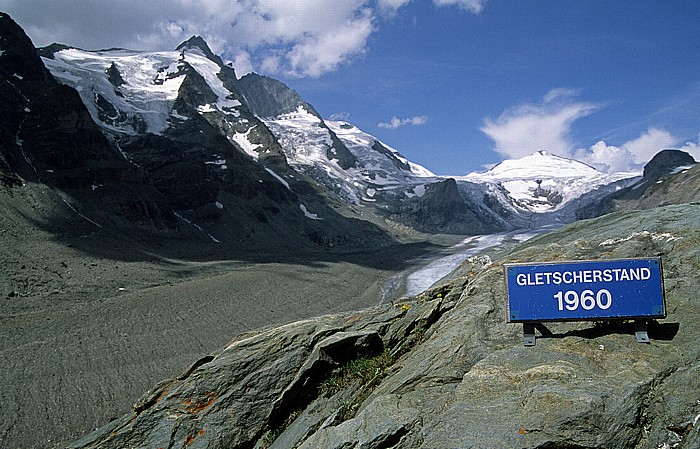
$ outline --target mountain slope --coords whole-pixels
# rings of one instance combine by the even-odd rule
[[[643,176],[634,183],[624,188],[603,197],[598,201],[583,205],[576,213],[577,219],[595,217],[618,210],[624,210],[647,209],[663,205],[684,203],[700,200],[700,182],[697,175],[698,171],[697,162],[687,153],[677,150],[666,149],[656,154],[644,167]]]
[[[495,184],[502,188],[512,200],[513,206],[524,211],[540,213],[553,212],[559,210],[569,202],[598,187],[623,179],[634,177],[634,173],[605,174],[592,167],[577,161],[550,154],[545,151],[540,151],[519,159],[503,161],[484,173],[472,173],[458,179],[478,183]]]
[[[367,218],[374,216],[391,229],[414,229],[421,232],[468,234],[490,232],[513,228],[506,220],[496,216],[479,202],[474,203],[472,199],[459,195],[455,189],[444,188],[454,184],[409,161],[396,150],[346,121],[325,120],[292,89],[281,82],[250,73],[239,81],[245,97],[255,104],[253,108],[278,139],[291,166],[314,179],[343,202],[360,208],[360,212]],[[354,163],[344,163],[350,153]]]
[[[476,204],[481,203],[514,228],[536,228],[544,226],[570,223],[576,220],[576,211],[584,205],[595,203],[608,194],[633,183],[638,175],[637,173],[623,173],[605,174],[583,163],[551,154],[542,150],[519,159],[503,161],[484,173],[473,173],[457,178],[462,194]]]
[[[170,207],[215,235],[223,219],[214,207],[232,212],[232,220],[244,224],[235,231],[235,239],[248,239],[257,225],[320,216],[340,218],[328,205],[347,217],[361,216],[390,230],[415,228],[419,232],[472,234],[574,221],[574,209],[599,197],[585,192],[594,191],[601,196],[623,185],[632,174],[605,175],[586,165],[540,152],[518,161],[504,161],[489,172],[456,177],[459,195],[443,188],[444,179],[411,162],[394,149],[345,121],[327,121],[292,89],[277,80],[252,73],[236,80],[235,71],[214,55],[202,39],[194,36],[172,52],[137,52],[122,50],[87,52],[58,45],[42,50],[45,62],[57,79],[76,88],[96,121],[128,158],[146,169],[150,182],[170,201]],[[221,191],[250,198],[259,179],[268,185],[260,194],[268,199],[249,207],[224,201]],[[173,142],[179,161],[151,146],[159,139],[147,137],[151,133]],[[435,211],[448,203],[451,211],[438,218]],[[175,178],[185,178],[189,181],[177,186]],[[284,220],[274,215],[287,209]],[[434,192],[426,198],[421,198],[427,190]],[[182,144],[190,148],[183,153]],[[286,187],[293,195],[281,191]]]
[[[171,52],[137,52],[119,49],[91,52],[59,46],[43,49],[44,62],[59,80],[75,88],[79,92],[93,119],[125,157],[144,171],[147,180],[166,200],[167,206],[175,212],[183,228],[189,227],[215,243],[269,245],[275,240],[325,246],[388,242],[388,238],[371,224],[343,217],[330,207],[322,189],[311,179],[294,171],[288,164],[285,155],[273,134],[250,110],[238,88],[234,70],[222,63],[201,38],[193,37]]]
[[[147,445],[167,447],[190,444],[208,448],[241,447],[298,448],[385,447],[516,447],[532,449],[550,447],[661,447],[696,448],[699,442],[696,396],[687,392],[700,389],[697,321],[700,309],[695,293],[700,286],[694,265],[698,259],[700,206],[693,204],[606,216],[596,220],[580,222],[521,245],[495,261],[485,257],[468,259],[453,281],[397,305],[384,305],[351,314],[326,316],[235,337],[227,346],[197,361],[178,378],[164,381],[145,394],[127,414],[73,444],[73,448],[116,448]],[[618,322],[595,326],[590,322],[547,324],[552,334],[539,337],[535,348],[522,347],[522,326],[506,323],[503,262],[646,257],[650,252],[663,258],[669,317],[650,326],[651,345],[635,343],[633,325]]]
[[[193,37],[171,52],[136,52],[122,49],[88,52],[56,44],[41,50],[45,62],[55,77],[78,90],[92,117],[124,157],[144,171],[146,182],[165,198],[166,205],[214,241],[268,240],[275,235],[282,239],[298,233],[300,228],[315,228],[302,234],[315,242],[368,241],[363,235],[379,236],[377,230],[356,232],[345,217],[361,216],[387,230],[412,229],[420,232],[471,234],[574,222],[576,211],[629,184],[636,173],[604,174],[576,161],[540,152],[518,160],[504,161],[487,172],[455,177],[458,195],[439,177],[402,156],[399,152],[345,121],[326,121],[292,89],[277,80],[251,73],[238,80],[232,67],[225,65],[200,37]],[[310,217],[325,218],[311,224]]]
[[[4,114],[0,127],[0,167],[3,171],[3,184],[19,188],[24,181],[45,183],[64,192],[64,201],[75,209],[87,205],[97,214],[104,212],[112,215],[112,220],[118,221],[148,223],[151,227],[173,227],[174,217],[168,210],[161,195],[147,184],[143,173],[112,146],[92,119],[76,91],[55,81],[38,56],[31,42],[22,29],[8,15],[0,14],[0,36],[3,48],[0,57],[0,110]],[[96,191],[96,186],[106,187]]]

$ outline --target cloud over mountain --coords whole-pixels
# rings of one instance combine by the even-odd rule
[[[214,52],[233,62],[240,75],[254,70],[300,77],[316,77],[339,68],[342,64],[365,53],[369,37],[375,32],[386,13],[392,14],[412,0],[295,0],[291,1],[263,0],[230,1],[178,0],[170,2],[132,2],[128,0],[101,1],[97,0],[54,0],[48,3],[41,0],[6,0],[3,8],[24,25],[39,47],[56,41],[87,49],[96,49],[116,46],[139,50],[169,50],[192,35],[200,35],[208,42]],[[482,0],[434,0],[434,6],[459,5],[463,10],[477,14],[484,8]]]
[[[690,154],[697,160],[700,155],[700,149],[698,143],[688,142],[681,146],[680,141],[669,132],[660,128],[651,128],[636,138],[623,143],[619,146],[609,145],[604,141],[600,141],[589,148],[580,148],[574,152],[573,157],[606,172],[638,171],[661,150],[671,148],[677,148]]]
[[[482,132],[495,142],[494,150],[500,154],[509,158],[520,158],[540,150],[546,150],[552,153],[564,156],[568,155],[575,146],[570,136],[571,126],[577,120],[591,114],[600,107],[596,104],[588,102],[575,100],[577,90],[567,89],[553,89],[545,95],[540,103],[519,105],[506,110],[496,119],[487,118],[481,128]]]
[[[678,147],[697,158],[700,153],[698,143],[688,142],[681,146],[681,140],[675,137],[668,131],[659,127],[651,127],[637,137],[616,145],[611,145],[602,140],[588,147],[578,147],[571,137],[573,124],[578,120],[594,113],[602,107],[598,104],[579,100],[580,90],[559,88],[550,90],[538,104],[523,104],[507,109],[496,119],[486,118],[480,130],[494,142],[494,151],[508,158],[519,158],[540,150],[545,150],[561,156],[574,158],[607,173],[631,171],[639,171],[655,154],[664,149]]]

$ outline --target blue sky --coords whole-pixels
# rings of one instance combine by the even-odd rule
[[[171,49],[192,34],[203,35],[214,51],[233,62],[239,74],[252,70],[280,79],[296,90],[325,117],[343,117],[403,153],[406,157],[441,175],[462,175],[505,159],[524,156],[540,149],[581,160],[608,172],[638,168],[664,147],[682,148],[700,159],[700,5],[699,1],[553,0],[512,1],[492,0],[176,0],[156,2],[77,0],[0,0],[0,9],[12,15],[40,47],[54,41],[89,49],[117,46],[146,50]]]

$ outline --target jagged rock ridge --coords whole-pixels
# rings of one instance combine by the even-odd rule
[[[222,64],[201,38],[193,37],[176,51],[147,54],[120,49],[90,52],[55,44],[41,51],[43,62],[24,32],[8,15],[0,17],[3,44],[1,80],[4,120],[0,134],[3,143],[0,161],[3,185],[20,185],[22,180],[44,182],[69,193],[73,207],[99,226],[115,224],[129,230],[135,225],[150,233],[154,230],[176,236],[199,237],[207,244],[270,246],[276,244],[323,246],[388,243],[391,239],[370,223],[343,217],[330,207],[321,188],[311,179],[291,169],[277,141],[265,125],[250,112],[237,88],[234,69]],[[95,75],[82,78],[75,73]]]
[[[55,78],[78,89],[94,120],[129,159],[143,161],[151,156],[148,148],[137,155],[139,138],[148,134],[161,135],[179,145],[193,146],[179,162],[178,175],[195,175],[207,188],[180,189],[179,201],[168,205],[182,217],[196,224],[217,240],[223,240],[221,228],[231,229],[223,213],[217,219],[213,206],[228,212],[239,225],[232,236],[234,240],[253,238],[262,216],[237,202],[235,206],[223,198],[232,191],[249,190],[259,180],[289,186],[296,196],[281,204],[265,204],[265,222],[298,221],[302,210],[312,210],[311,215],[342,221],[327,205],[331,204],[345,215],[364,216],[390,230],[394,224],[424,232],[471,234],[574,221],[573,209],[584,202],[583,192],[620,179],[595,172],[582,177],[580,173],[594,170],[564,170],[571,179],[563,179],[555,168],[549,162],[529,164],[541,171],[526,178],[506,180],[493,176],[508,166],[509,160],[487,173],[457,178],[460,199],[440,187],[444,179],[405,159],[400,153],[348,123],[324,120],[297,92],[277,80],[251,73],[238,80],[232,67],[222,63],[202,38],[195,35],[172,52],[136,52],[120,49],[89,52],[56,44],[40,51]],[[415,220],[416,214],[426,217],[448,202],[453,210],[448,221],[434,219],[428,227]],[[147,172],[150,182],[161,186],[173,184],[171,178],[160,180]],[[314,223],[315,233],[336,233],[321,228],[326,224]],[[417,201],[431,184],[433,194]],[[227,186],[231,179],[239,180],[244,186]],[[207,145],[199,145],[199,134],[206,135]],[[261,192],[261,199],[272,191],[268,187]],[[563,165],[571,168],[576,161],[566,161]],[[585,196],[585,201],[595,201],[597,197]],[[441,198],[435,192],[444,192],[449,197]],[[240,159],[240,154],[248,156],[251,160]],[[198,164],[211,165],[204,170]],[[167,198],[170,192],[159,190]],[[599,188],[599,195],[609,193]],[[588,176],[584,183],[575,182]]]

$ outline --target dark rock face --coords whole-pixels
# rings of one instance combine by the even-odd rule
[[[644,167],[643,177],[635,184],[615,192],[597,201],[588,204],[576,211],[576,219],[595,217],[618,210],[625,210],[644,209],[661,205],[676,204],[700,200],[700,194],[698,182],[693,176],[688,180],[679,179],[686,177],[684,173],[675,173],[678,168],[695,165],[696,161],[690,154],[677,150],[670,150],[666,149],[656,154]],[[681,189],[674,188],[681,183],[685,186]],[[646,198],[653,196],[651,200]]]
[[[372,147],[374,150],[390,159],[394,166],[401,170],[410,171],[411,169],[409,164],[399,159],[395,154],[385,147],[377,140]]]
[[[503,229],[497,224],[489,221],[487,213],[479,211],[476,206],[464,200],[460,193],[455,180],[450,178],[443,181],[428,185],[423,196],[406,201],[400,205],[400,210],[390,217],[394,220],[424,232],[461,234],[472,235],[484,233],[495,232]]]
[[[696,448],[700,440],[696,391],[700,391],[700,350],[696,344],[700,337],[697,262],[700,258],[699,205],[687,204],[637,212],[625,212],[574,224],[521,245],[495,262],[484,256],[467,259],[450,282],[408,300],[350,314],[318,318],[236,337],[226,348],[195,363],[178,378],[161,382],[133,406],[135,410],[74,444],[73,448],[170,447],[190,444],[208,448],[241,447],[300,448],[519,447],[531,449],[550,447],[621,448],[663,447]],[[653,254],[663,259],[668,318],[650,324],[651,345],[637,344],[632,323],[549,323],[552,335],[538,337],[536,348],[522,346],[522,325],[507,324],[503,262],[542,261],[643,257]]]
[[[342,168],[346,169],[357,166],[358,161],[337,136],[324,123],[319,113],[299,96],[297,92],[290,88],[280,81],[253,73],[244,76],[238,81],[238,85],[241,90],[253,113],[259,117],[274,117],[295,112],[301,106],[308,112],[318,117],[321,122],[321,126],[327,129],[333,143],[332,148],[328,149],[326,156],[330,159],[336,159]]]
[[[208,45],[205,41],[201,36],[192,36],[187,40],[181,43],[175,50],[187,51],[189,49],[198,49],[202,51],[206,57],[220,66],[224,66],[223,62],[220,57],[214,54],[211,50]]]
[[[32,42],[17,23],[7,14],[0,12],[0,33],[3,37],[3,44],[2,64],[0,64],[0,74],[5,82],[11,81],[16,84],[24,87],[36,83],[40,83],[53,82],[53,78],[42,62],[37,56]]]
[[[678,167],[694,165],[697,163],[691,155],[682,151],[670,149],[666,149],[659,152],[645,165],[643,175],[644,179],[654,180],[658,180],[674,171]]]
[[[0,129],[0,166],[4,185],[19,185],[18,178],[43,183],[68,191],[73,197],[98,210],[109,210],[118,216],[140,223],[153,223],[160,227],[171,221],[172,215],[162,203],[156,192],[143,185],[143,175],[114,148],[94,122],[75,90],[56,82],[37,55],[32,43],[20,27],[8,15],[0,14],[0,35],[8,49],[3,52],[0,65],[0,109],[3,119]],[[110,186],[121,192],[133,191],[134,195],[123,194],[119,199],[109,189],[94,191],[97,186]],[[134,193],[133,187],[139,185],[143,187]]]
[[[67,192],[83,214],[103,216],[103,221],[176,232],[189,228],[206,240],[222,242],[205,229],[221,231],[234,245],[250,239],[261,245],[273,245],[282,241],[293,241],[295,245],[325,246],[363,242],[388,243],[390,239],[371,224],[344,218],[325,203],[321,193],[310,178],[297,174],[288,164],[279,143],[266,126],[250,111],[238,89],[234,70],[215,56],[201,38],[195,36],[178,47],[182,54],[174,72],[165,74],[165,67],[153,74],[153,84],[163,83],[170,77],[184,77],[172,109],[178,118],[161,136],[149,133],[146,119],[130,111],[122,111],[110,98],[125,99],[121,90],[126,82],[116,63],[107,64],[102,75],[114,91],[102,92],[94,86],[94,118],[75,89],[57,82],[46,68],[26,34],[9,16],[2,14],[0,20],[3,51],[0,57],[0,113],[4,116],[0,128],[0,180],[3,186],[18,186],[25,180],[44,183]],[[202,54],[219,66],[217,77],[229,94],[225,100],[231,105],[213,113],[202,107],[221,100],[204,78],[187,60],[187,52]],[[243,135],[259,153],[255,162],[236,139],[235,135]],[[56,44],[38,52],[48,58],[57,58],[56,53],[69,48]],[[302,202],[321,220],[311,220],[300,206]]]
[[[298,93],[281,82],[275,79],[253,73],[251,73],[242,77],[239,81],[239,86],[244,94],[253,113],[260,117],[273,117],[289,113],[296,111],[299,106],[302,106],[314,115],[318,115],[314,108],[303,100]]]

